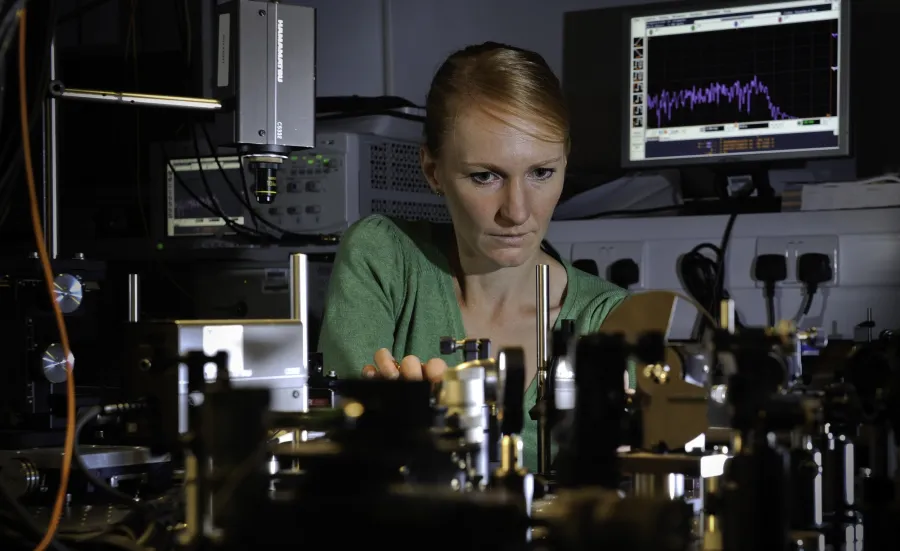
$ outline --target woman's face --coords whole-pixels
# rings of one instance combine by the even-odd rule
[[[566,144],[543,141],[531,135],[544,135],[535,122],[521,119],[509,119],[505,122],[480,109],[467,109],[457,118],[454,130],[448,134],[439,158],[433,158],[423,147],[422,168],[434,191],[445,195],[453,221],[462,258],[479,261],[485,270],[522,265],[534,258],[539,248],[562,190],[566,163]]]

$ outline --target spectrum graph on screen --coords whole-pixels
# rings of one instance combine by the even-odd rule
[[[798,0],[775,4],[749,3],[744,7],[664,14],[632,19],[631,56],[629,63],[629,130],[628,157],[631,161],[716,155],[742,155],[758,153],[818,151],[838,149],[841,111],[841,2],[837,0]]]
[[[742,119],[773,120],[782,120],[796,118],[774,103],[768,86],[760,81],[758,76],[754,76],[749,82],[744,83],[738,80],[730,84],[714,83],[704,87],[696,87],[671,92],[665,89],[656,95],[649,95],[647,99],[648,114],[652,115],[652,122],[660,128],[671,123],[677,111],[684,110],[693,113],[702,107],[709,106],[721,107],[724,103],[730,107],[731,114],[725,114],[730,120],[722,122],[736,122]],[[708,119],[700,123],[709,123]]]
[[[688,126],[722,123],[779,120],[789,117],[807,117],[837,115],[835,105],[837,94],[832,46],[835,21],[817,21],[784,26],[740,28],[708,33],[661,36],[647,40],[647,107],[651,118],[649,122],[657,127]]]

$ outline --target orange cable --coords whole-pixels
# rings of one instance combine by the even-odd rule
[[[53,274],[42,228],[33,167],[27,105],[26,66],[26,8],[19,10],[19,49],[18,53],[19,85],[19,97],[23,153],[29,197],[32,225],[38,253],[60,337],[68,373],[66,381],[67,402],[66,413],[66,431],[59,486],[46,534],[36,548],[36,551],[44,551],[49,547],[58,529],[66,499],[74,448],[75,424],[75,388],[69,341],[62,312],[55,298]]]

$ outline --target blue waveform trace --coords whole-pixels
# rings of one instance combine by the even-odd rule
[[[674,109],[688,107],[692,112],[696,105],[718,104],[725,100],[730,104],[737,103],[739,111],[751,112],[752,100],[757,96],[763,96],[766,101],[771,120],[784,120],[797,118],[785,113],[772,101],[768,86],[762,83],[756,75],[752,80],[746,84],[736,81],[730,85],[719,83],[714,83],[705,88],[695,87],[675,92],[663,91],[657,95],[648,95],[647,104],[648,113],[655,110],[658,127],[662,127],[663,114],[671,121]]]

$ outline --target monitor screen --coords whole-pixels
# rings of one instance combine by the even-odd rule
[[[629,14],[626,25],[630,29],[626,86],[627,118],[622,162],[627,165],[700,163],[712,160],[756,160],[848,154],[847,94],[849,27],[847,17],[849,0],[791,0],[765,3],[753,2],[692,10],[681,6],[678,12]]]
[[[232,182],[241,182],[240,170],[242,165],[238,157],[233,157],[207,158],[172,159],[167,166],[167,237],[213,235],[234,233],[220,214],[226,215],[234,224],[244,225],[244,207],[240,198],[231,193],[223,175],[223,171]],[[213,206],[217,212],[210,212],[206,206]]]

